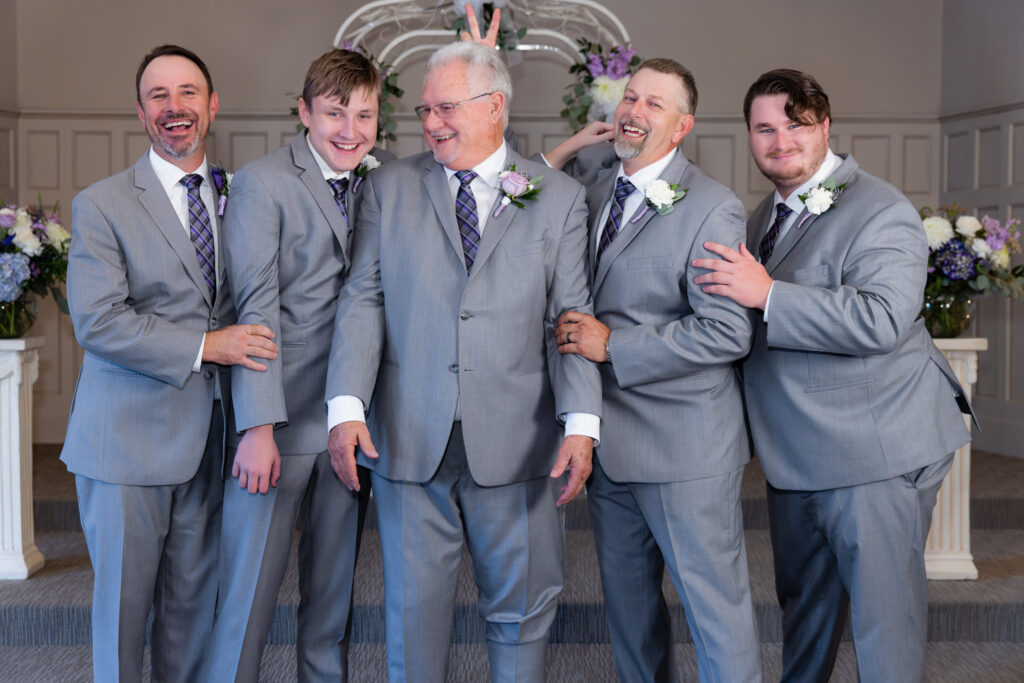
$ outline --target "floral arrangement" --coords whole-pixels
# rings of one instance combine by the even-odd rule
[[[502,196],[501,201],[493,213],[493,217],[497,218],[507,205],[511,203],[520,208],[525,208],[524,200],[535,200],[541,189],[539,185],[544,176],[540,175],[530,178],[526,173],[517,170],[516,164],[512,163],[506,171],[499,173],[499,184],[498,188]]]
[[[68,313],[67,302],[59,287],[66,279],[70,235],[60,222],[56,204],[51,212],[46,212],[40,201],[38,206],[22,207],[0,203],[0,289],[0,337],[16,337],[24,333],[35,317],[35,312],[26,297],[27,291],[44,297],[49,290],[62,312]]]
[[[376,138],[378,142],[398,140],[395,132],[397,124],[392,117],[395,107],[390,100],[396,100],[404,96],[404,91],[397,86],[398,72],[389,64],[383,64],[371,53],[363,47],[350,41],[344,41],[336,47],[364,55],[379,71],[382,85],[378,117]],[[298,117],[299,111],[297,106],[290,109],[290,115]],[[305,128],[301,122],[296,125],[297,132],[302,132]]]
[[[920,210],[929,249],[928,270],[925,297],[934,299],[942,297],[964,300],[993,292],[1019,299],[1024,297],[1024,265],[1010,266],[1011,253],[1021,252],[1019,225],[1019,219],[1011,219],[1003,223],[986,215],[979,220],[954,204],[934,211],[926,206]]]
[[[575,133],[592,121],[605,120],[611,117],[622,96],[627,82],[642,61],[631,44],[616,46],[606,51],[602,45],[581,38],[577,40],[583,60],[569,68],[569,73],[578,81],[566,87],[570,92],[562,97],[565,106],[560,113],[561,118],[566,118]]]
[[[470,5],[484,27],[490,26],[495,9],[502,9],[501,21],[496,38],[496,47],[509,53],[510,64],[513,60],[513,55],[519,42],[527,33],[527,27],[516,28],[512,22],[514,18],[514,13],[512,9],[507,7],[508,0],[492,0],[486,3],[479,0],[453,0],[453,7],[457,17],[453,22],[450,28],[454,30],[457,40],[462,31],[467,30],[466,4]]]

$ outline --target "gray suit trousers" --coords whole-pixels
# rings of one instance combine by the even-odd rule
[[[222,486],[220,478],[222,422],[221,410],[214,408],[206,449],[195,477],[182,484],[149,486],[113,484],[76,475],[76,485],[81,520],[95,574],[92,611],[93,668],[95,681],[142,681],[146,623],[152,607],[154,617],[151,638],[152,679],[160,681],[191,683],[199,678],[208,650],[217,596],[217,547],[220,529]]]
[[[390,683],[409,681],[440,683],[446,680],[460,562],[468,546],[479,594],[478,611],[487,623],[486,633],[491,681],[534,683],[545,681],[546,646],[563,582],[564,549],[562,515],[555,505],[555,484],[546,477],[494,487],[477,486],[469,472],[460,422],[456,422],[438,472],[424,484],[389,480],[373,472],[372,480],[383,551],[388,669]]]
[[[317,454],[283,456],[279,483],[266,494],[252,494],[238,486],[238,480],[229,476],[224,483],[224,515],[221,539],[221,595],[206,681],[258,681],[261,656],[266,644],[301,507],[302,518],[298,557],[300,594],[297,635],[297,668],[299,681],[346,681],[354,570],[370,486],[365,482],[359,493],[348,491],[331,469],[327,451]]]
[[[599,563],[614,658],[621,682],[630,683],[677,681],[672,632],[668,608],[661,589],[666,566],[680,598],[696,650],[701,682],[753,683],[761,681],[761,654],[749,584],[740,495],[743,467],[725,474],[701,479],[662,483],[618,483],[609,479],[597,457],[587,492]]]
[[[852,630],[860,680],[893,683],[917,683],[923,676],[927,626],[927,587],[923,554],[938,489],[951,466],[954,455],[904,475],[869,483],[822,491],[782,491],[768,485],[768,500],[778,599],[783,611],[783,681],[827,681],[834,665],[836,653],[852,602]]]

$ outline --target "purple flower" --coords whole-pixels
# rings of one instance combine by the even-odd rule
[[[591,77],[595,78],[602,75],[605,75],[605,66],[600,56],[592,52],[588,57],[587,63],[587,67]]]
[[[952,239],[934,255],[935,266],[940,272],[951,280],[961,280],[965,281],[975,276],[976,272],[976,258],[959,239]]]
[[[634,47],[628,46],[618,46],[611,51],[605,74],[615,81],[629,74],[630,63],[636,51]]]
[[[499,175],[501,190],[505,193],[513,197],[517,197],[525,192],[528,188],[529,184],[529,180],[524,174],[513,171],[506,171]]]
[[[339,50],[340,49],[351,51],[360,54],[364,54],[361,48],[350,40],[346,40],[341,42],[338,46]]]
[[[999,221],[986,215],[981,220],[985,233],[985,239],[989,246],[995,251],[1002,249],[1010,235],[1008,228],[1001,225]]]
[[[0,228],[9,229],[14,226],[17,220],[17,215],[13,212],[5,212],[0,214]]]

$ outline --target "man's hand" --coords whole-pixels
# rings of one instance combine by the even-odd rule
[[[569,502],[579,494],[592,472],[593,439],[589,437],[580,435],[567,435],[563,439],[556,462],[550,473],[550,477],[555,478],[562,476],[566,469],[570,469],[570,477],[568,483],[561,488],[561,494],[556,502],[556,506],[561,506]]]
[[[471,41],[483,45],[492,49],[496,47],[498,33],[500,26],[501,12],[500,8],[495,8],[492,17],[491,23],[488,29],[485,37],[481,37],[479,25],[475,12],[470,4],[466,4],[466,22],[469,32],[463,30],[460,34],[461,41]]]
[[[252,370],[263,371],[267,369],[266,365],[252,360],[250,356],[267,359],[276,359],[278,347],[273,341],[275,333],[266,326],[257,324],[238,324],[207,332],[202,354],[202,361],[226,365],[241,365]]]
[[[366,457],[374,458],[378,457],[365,423],[357,420],[341,422],[330,430],[328,448],[332,469],[345,486],[352,491],[359,491],[360,487],[355,456],[355,452],[357,445]]]
[[[713,271],[701,275],[694,280],[695,284],[704,285],[703,290],[708,293],[727,297],[745,307],[764,310],[773,281],[764,268],[747,249],[746,245],[741,243],[738,251],[717,243],[707,242],[702,246],[725,259],[696,259],[692,261],[692,266]]]
[[[266,494],[270,487],[276,487],[280,477],[281,465],[281,457],[273,435],[273,426],[268,424],[248,429],[242,438],[236,453],[232,469],[232,476],[239,480],[239,487],[248,489],[250,493]]]
[[[594,362],[606,362],[608,358],[606,348],[611,330],[605,325],[592,316],[574,311],[568,311],[558,319],[555,331],[555,338],[560,353],[575,353]]]
[[[578,132],[561,143],[549,152],[544,152],[544,157],[552,168],[560,170],[583,148],[604,141],[613,140],[615,127],[613,124],[601,121],[596,121],[590,123]]]

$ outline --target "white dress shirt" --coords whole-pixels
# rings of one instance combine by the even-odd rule
[[[791,192],[784,201],[777,189],[774,193],[773,206],[783,203],[793,211],[784,221],[775,242],[776,245],[780,244],[786,234],[796,222],[804,208],[804,203],[798,196],[807,193],[812,189],[827,180],[842,163],[842,159],[827,148],[826,156],[818,170],[808,181]],[[772,291],[774,284],[774,280],[767,296],[763,319],[767,324]],[[769,225],[774,223],[777,211],[773,211],[769,218]]]
[[[181,182],[182,178],[192,173],[185,173],[178,167],[159,156],[151,146],[149,156],[152,168],[157,178],[167,195],[176,214],[191,242],[191,231],[189,220],[187,189]],[[193,173],[201,175],[205,181],[200,185],[200,197],[206,206],[211,223],[211,229],[214,241],[215,277],[219,277],[219,269],[215,266],[220,249],[217,226],[217,199],[211,179],[207,160],[204,155],[202,163]],[[206,334],[204,333],[200,348],[192,367],[193,372],[200,373],[202,356],[205,345]],[[217,281],[216,285],[219,291],[221,283]]]
[[[504,139],[498,149],[483,161],[471,169],[478,175],[470,182],[470,189],[477,204],[478,234],[482,236],[493,207],[499,196],[499,185],[498,176],[504,170],[502,166],[509,153]],[[359,398],[351,395],[341,395],[328,400],[328,430],[345,421],[365,421],[365,408]],[[584,413],[565,413],[565,434],[590,436],[596,444],[599,440],[600,428],[600,419],[595,415]],[[449,182],[453,208],[460,183],[455,175],[456,171],[443,167]]]

